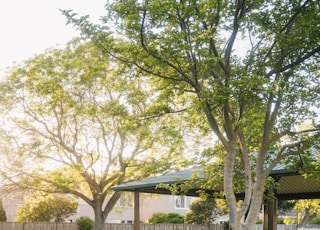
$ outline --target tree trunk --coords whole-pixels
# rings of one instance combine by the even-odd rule
[[[309,208],[305,208],[305,213],[303,218],[298,224],[298,228],[304,228],[305,224],[309,221],[317,216],[318,215],[314,214],[310,215],[310,211]]]
[[[240,230],[240,216],[238,215],[237,206],[237,202],[234,191],[233,187],[234,165],[236,152],[234,147],[234,149],[227,151],[227,154],[225,160],[226,163],[224,169],[224,190],[228,207],[229,213],[229,219],[230,229],[235,230]]]
[[[237,207],[237,202],[235,194],[233,187],[234,160],[235,155],[236,151],[228,151],[225,161],[226,162],[224,170],[224,189],[229,211],[229,219],[230,229],[235,230],[254,230],[255,228],[256,221],[258,217],[261,207],[264,190],[265,177],[262,175],[258,175],[254,184],[254,187],[252,195],[249,209],[245,218],[243,215],[242,217],[240,212]]]
[[[104,226],[105,222],[103,217],[102,206],[100,209],[99,207],[94,209],[95,215],[95,219],[94,230],[104,230]]]
[[[242,229],[245,230],[253,230],[255,229],[256,221],[260,212],[264,190],[264,185],[265,179],[264,181],[261,177],[260,180],[261,181],[256,181],[254,186],[254,190],[252,196],[249,210],[244,223],[242,226]]]

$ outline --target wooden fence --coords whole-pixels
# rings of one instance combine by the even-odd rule
[[[5,222],[0,222],[0,230],[78,230],[76,223],[27,223]],[[206,225],[198,225],[176,224],[140,224],[140,230],[224,230],[223,225],[218,224]],[[105,224],[105,228],[102,230],[133,230],[133,224]],[[278,225],[277,230],[297,230],[296,225]],[[305,230],[320,230],[320,225],[315,225],[313,226],[308,226]],[[263,230],[262,225],[256,225],[256,230]]]
[[[141,224],[140,226],[140,230],[224,230],[223,225],[218,224],[202,225],[183,224]],[[114,230],[122,230],[120,229],[111,229]],[[130,229],[125,229],[128,230]]]
[[[0,222],[0,230],[78,230],[77,228],[77,224],[73,223],[74,224],[66,223],[27,223],[7,222]]]
[[[0,230],[78,230],[76,223],[23,223],[9,222],[0,222]],[[216,224],[208,225],[195,225],[173,224],[141,224],[140,230],[223,230],[223,225]],[[133,230],[133,224],[105,224],[105,228],[102,230]]]

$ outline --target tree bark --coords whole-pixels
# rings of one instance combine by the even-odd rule
[[[103,213],[100,207],[100,210],[96,208],[94,209],[95,215],[95,217],[94,230],[103,230],[104,228],[104,224],[105,224],[104,222]]]
[[[235,148],[230,150],[229,150],[225,159],[224,176],[224,190],[226,198],[229,211],[229,219],[230,229],[235,230],[239,230],[240,228],[240,218],[238,214],[237,207],[237,202],[234,191],[233,186],[233,181],[234,165],[236,152]]]
[[[257,179],[254,185],[254,189],[252,195],[250,206],[250,208],[243,225],[243,229],[249,230],[254,229],[255,229],[256,220],[257,220],[260,210],[261,207],[264,190],[264,186],[265,180],[264,178],[260,178],[259,180]]]
[[[317,216],[318,215],[314,214],[310,215],[310,211],[308,207],[307,209],[306,207],[305,212],[303,219],[299,222],[301,223],[298,223],[298,228],[304,228],[305,224],[309,221]]]

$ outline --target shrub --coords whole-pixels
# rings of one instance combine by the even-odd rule
[[[225,230],[229,230],[230,229],[229,222],[230,221],[227,221],[223,222],[223,229]]]
[[[184,223],[184,219],[183,216],[177,213],[155,213],[150,217],[152,218],[148,219],[148,223],[152,224],[159,223],[165,223],[178,224],[182,224]]]
[[[280,217],[278,217],[277,222],[277,224],[286,224],[284,222],[284,218]]]
[[[2,201],[0,198],[0,222],[4,222],[8,220],[7,219],[6,213],[3,207]]]
[[[308,222],[308,224],[320,224],[320,216],[318,216]]]
[[[190,224],[209,224],[213,223],[217,215],[221,213],[221,212],[216,206],[215,200],[211,198],[205,198],[207,199],[199,198],[197,200],[193,201],[189,208],[188,212],[185,215],[185,223]]]
[[[52,220],[58,222],[76,213],[77,208],[78,204],[74,199],[60,194],[49,194],[38,192],[25,197],[25,203],[18,207],[17,213],[17,217],[14,221],[21,222],[48,222]]]
[[[184,222],[184,217],[181,215],[177,213],[168,213],[167,216],[168,223],[181,224],[185,223]]]
[[[78,226],[78,230],[93,230],[94,225],[94,221],[88,217],[84,216],[86,217],[80,217],[76,222]]]

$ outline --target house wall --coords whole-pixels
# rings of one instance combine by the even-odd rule
[[[7,217],[7,221],[14,221],[16,217],[16,213],[19,206],[23,205],[23,196],[20,194],[16,195],[18,196],[6,196],[2,198],[3,206],[3,207],[6,212]]]
[[[190,203],[196,198],[192,197],[188,197],[182,198],[184,202],[181,202],[180,197],[170,196],[172,195],[147,194],[140,194],[140,218],[142,222],[146,222],[154,213],[161,212],[165,213],[174,212],[183,215],[188,211]],[[106,222],[111,223],[133,223],[134,216],[133,197],[133,193],[124,193],[124,195],[118,202],[108,216]],[[3,197],[3,206],[6,212],[8,221],[13,221],[16,217],[16,212],[18,207],[24,203],[22,197]],[[74,222],[82,216],[87,216],[94,219],[94,213],[92,208],[82,200],[78,200],[78,208],[76,214],[68,218],[68,220]],[[125,196],[125,200],[121,199]]]

